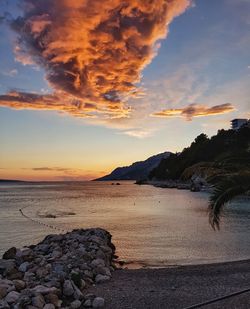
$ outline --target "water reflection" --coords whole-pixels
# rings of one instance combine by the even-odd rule
[[[111,183],[87,182],[83,183],[51,183],[25,184],[0,186],[0,249],[3,251],[13,245],[21,246],[36,242],[49,233],[55,232],[48,227],[31,222],[20,216],[19,209],[25,206],[24,213],[34,219],[65,230],[69,230],[74,228],[101,227],[108,229],[113,235],[113,241],[117,248],[117,253],[122,259],[148,265],[163,265],[201,263],[249,258],[250,254],[250,244],[249,229],[250,209],[249,200],[242,199],[229,206],[220,232],[214,232],[208,224],[207,211],[207,203],[208,197],[206,193],[193,193],[181,190],[155,188],[151,186],[138,186],[130,182],[122,182],[122,186],[112,186]]]

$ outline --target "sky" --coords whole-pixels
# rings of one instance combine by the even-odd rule
[[[152,0],[60,0],[0,0],[0,178],[32,180],[89,180],[106,174],[116,167],[127,165],[164,151],[180,151],[191,143],[194,138],[202,132],[210,136],[216,134],[217,130],[230,128],[230,120],[236,118],[250,118],[250,0]]]

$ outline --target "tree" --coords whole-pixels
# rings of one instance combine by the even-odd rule
[[[232,200],[237,196],[242,194],[246,194],[250,189],[250,172],[242,172],[228,176],[226,176],[222,179],[215,183],[214,190],[210,198],[209,207],[209,221],[213,229],[220,229],[220,223],[221,213],[223,209],[223,206]]]

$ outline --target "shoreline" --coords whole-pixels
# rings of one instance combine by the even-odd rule
[[[208,185],[204,179],[198,178],[200,179],[198,179],[194,181],[190,181],[170,180],[139,180],[135,182],[135,184],[140,185],[151,185],[158,188],[176,189],[181,190],[188,190],[192,192],[204,192],[211,193],[212,191],[212,186]]]
[[[184,308],[219,297],[220,297],[246,289],[250,288],[250,259],[242,261],[228,262],[199,265],[188,265],[169,268],[153,269],[129,269],[117,270],[110,281],[105,283],[101,286],[92,287],[90,291],[99,295],[107,300],[107,309],[138,309],[142,308],[155,309],[175,309]],[[238,296],[219,301],[212,305],[203,308],[232,309],[247,309],[250,305],[250,292]]]
[[[94,308],[121,309],[160,308],[164,309],[181,308],[206,300],[212,297],[239,291],[241,289],[250,287],[250,258],[241,260],[189,265],[172,265],[160,267],[143,267],[134,269],[118,268],[119,260],[115,253],[115,247],[112,242],[112,236],[108,231],[97,228],[75,230],[62,234],[47,235],[42,241],[35,245],[26,246],[21,249],[11,248],[5,252],[0,262],[0,308],[44,308],[48,309],[63,308]],[[248,308],[244,305],[250,305],[250,299],[243,295],[237,298],[238,308]],[[224,306],[217,308],[235,308],[234,299]]]

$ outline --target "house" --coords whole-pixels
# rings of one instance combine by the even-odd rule
[[[247,125],[248,125],[249,121],[248,119],[234,119],[232,120],[231,121],[231,127],[233,130],[237,130],[241,128],[242,126]]]

